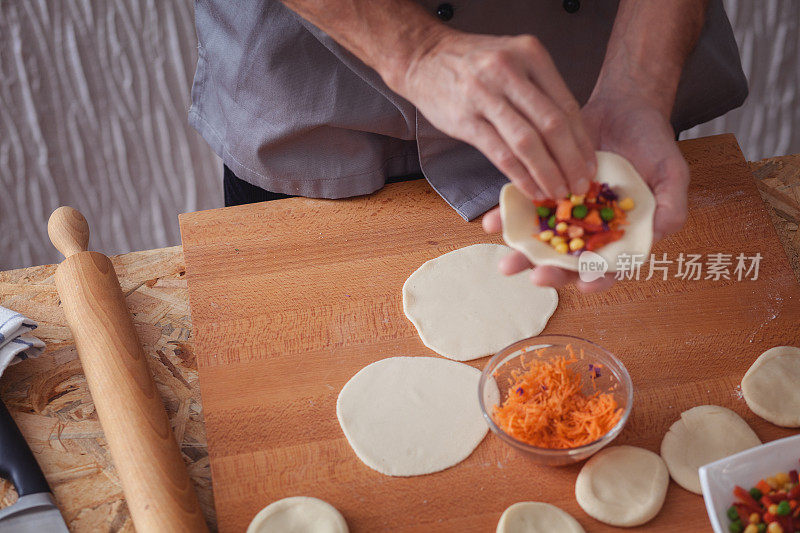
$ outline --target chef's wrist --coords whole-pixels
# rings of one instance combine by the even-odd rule
[[[591,96],[591,100],[625,100],[631,102],[642,103],[656,110],[668,120],[671,116],[681,72],[681,65],[669,65],[645,66],[630,60],[620,60],[618,64],[610,64],[604,65]]]
[[[376,69],[388,87],[406,98],[415,73],[421,64],[425,61],[439,49],[443,42],[455,36],[459,32],[433,19],[423,27],[418,27],[409,32],[408,38],[389,55]]]

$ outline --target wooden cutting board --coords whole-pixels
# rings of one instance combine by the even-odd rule
[[[352,531],[493,531],[501,512],[514,502],[532,500],[551,502],[574,515],[588,531],[615,530],[588,517],[574,501],[574,482],[581,465],[556,468],[535,465],[490,434],[466,461],[440,473],[418,477],[392,479],[364,466],[351,450],[336,421],[335,404],[339,390],[356,371],[377,360],[396,355],[435,355],[422,344],[402,310],[401,286],[422,262],[454,249],[479,242],[501,242],[499,236],[485,236],[478,222],[465,223],[423,180],[387,186],[372,196],[337,201],[291,199],[181,215],[180,219],[216,506],[221,531],[243,531],[255,513],[270,502],[293,495],[316,496],[341,510]],[[742,375],[757,356],[772,345],[800,344],[800,291],[734,136],[724,135],[680,143],[692,172],[689,219],[683,231],[658,244],[653,253],[677,260],[678,253],[762,254],[757,281],[676,280],[676,264],[669,269],[669,280],[623,281],[606,293],[585,296],[570,288],[560,290],[560,304],[544,332],[578,335],[596,342],[618,355],[627,366],[636,389],[631,420],[615,443],[640,446],[658,452],[663,434],[682,411],[702,403],[730,407],[746,419],[765,442],[792,434],[751,414],[737,389]],[[710,531],[702,499],[671,482],[665,506],[658,517],[644,527],[653,531]],[[470,363],[481,369],[487,358]]]

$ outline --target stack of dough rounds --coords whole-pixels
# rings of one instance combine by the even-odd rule
[[[584,529],[573,517],[556,506],[541,502],[519,502],[508,507],[501,516],[497,526],[496,533],[584,533]]]
[[[358,457],[368,466],[384,474],[394,476],[410,476],[428,474],[448,468],[467,458],[487,434],[488,426],[482,415],[477,392],[481,372],[471,366],[436,357],[393,357],[370,364],[350,379],[340,392],[337,402],[337,416],[346,438]],[[500,399],[494,380],[488,382],[490,399]]]
[[[753,364],[742,379],[741,388],[746,403],[755,414],[777,425],[787,427],[800,427],[800,348],[789,346],[778,346],[770,349],[763,353]]]
[[[672,478],[685,489],[698,494],[702,493],[698,471],[701,466],[726,457],[761,444],[758,437],[745,421],[734,412],[726,408],[713,405],[704,405],[692,408],[682,413],[680,418],[670,428],[664,437],[661,446],[661,455],[667,465]]]
[[[348,533],[348,527],[343,517],[333,506],[317,498],[299,496],[286,498],[272,503],[259,512],[253,519],[247,529],[247,533]]]
[[[426,262],[407,279],[402,288],[404,312],[416,329],[425,346],[446,357],[460,361],[470,360],[493,354],[516,341],[537,335],[543,330],[558,303],[558,295],[554,288],[534,286],[523,273],[507,277],[498,271],[499,260],[512,251],[504,245],[488,244],[477,244],[453,251]]]
[[[642,448],[624,445],[611,447],[599,452],[586,463],[580,472],[576,481],[575,490],[577,502],[585,512],[594,518],[609,525],[621,527],[630,527],[643,524],[655,517],[663,506],[669,482],[669,474],[663,460],[657,454]]]

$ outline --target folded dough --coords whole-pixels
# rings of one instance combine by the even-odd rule
[[[298,496],[281,499],[262,509],[253,519],[247,529],[247,533],[348,533],[348,527],[343,517],[333,506],[322,500],[311,497]]]
[[[724,407],[713,405],[703,405],[684,411],[676,422],[670,428],[663,438],[661,446],[661,455],[665,462],[673,479],[685,489],[698,494],[702,493],[698,471],[701,466],[761,444],[759,438],[746,422],[734,412]]]
[[[787,427],[800,427],[800,348],[789,346],[778,346],[765,351],[753,364],[742,379],[741,388],[746,403],[755,414],[777,425]]]
[[[604,449],[591,458],[581,470],[576,481],[575,490],[577,502],[585,512],[597,520],[613,526],[626,527],[641,525],[655,517],[663,505],[669,483],[669,474],[663,460],[656,454],[646,449],[623,445]]]

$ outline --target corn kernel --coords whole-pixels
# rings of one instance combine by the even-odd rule
[[[585,195],[578,195],[572,194],[570,197],[570,202],[574,205],[580,205],[584,203]]]
[[[779,485],[775,476],[770,476],[765,479],[765,480],[770,487],[774,489],[778,489]]]
[[[784,472],[778,472],[774,477],[779,486],[784,486],[791,481],[790,480],[788,473]]]
[[[767,527],[767,533],[783,533],[783,529],[781,525],[777,522],[771,522]]]
[[[580,238],[574,238],[569,241],[569,249],[572,251],[576,251],[580,250],[584,248],[585,244],[584,240]]]
[[[566,242],[562,242],[556,245],[555,244],[555,249],[558,253],[562,254],[566,254],[567,253],[569,248]]]
[[[568,225],[567,223],[562,221],[557,224],[556,224],[555,228],[557,233],[561,234],[565,234],[566,233],[568,229]]]
[[[624,211],[628,211],[634,208],[635,205],[633,199],[629,198],[631,197],[627,197],[621,200],[620,200],[618,204],[619,208],[623,210]]]
[[[552,237],[550,241],[550,244],[554,247],[558,246],[560,244],[566,244],[566,241],[564,237],[557,235],[553,237]]]
[[[749,523],[753,524],[757,524],[761,522],[759,513],[752,513],[749,517]]]
[[[582,237],[584,234],[584,230],[581,226],[573,225],[569,225],[567,232],[568,237],[572,239]]]
[[[775,504],[771,504],[768,508],[768,512],[771,514],[776,515],[777,513],[778,507],[779,506]]]
[[[743,533],[758,533],[758,528],[756,525],[751,523],[743,530]]]
[[[553,238],[554,234],[555,233],[551,230],[547,230],[540,232],[538,236],[539,240],[543,241],[544,242],[548,242]]]

